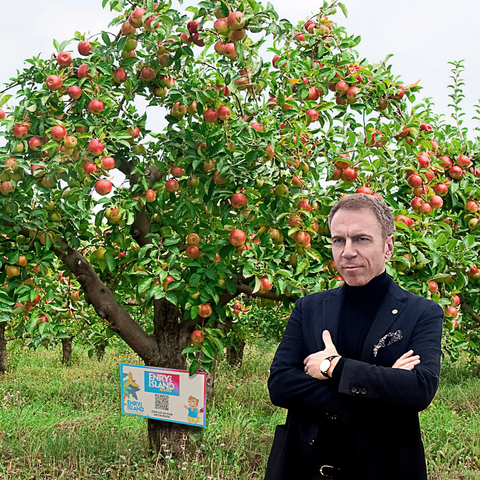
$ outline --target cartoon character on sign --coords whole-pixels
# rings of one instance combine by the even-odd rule
[[[131,395],[134,399],[138,400],[137,393],[141,389],[133,378],[132,372],[128,372],[128,381],[125,382],[123,386],[124,395],[123,400],[124,400],[124,404],[126,404]],[[127,374],[124,373],[123,378],[123,380],[126,380]]]
[[[200,421],[200,419],[199,412],[200,414],[204,412],[203,408],[200,409],[198,408],[199,404],[199,400],[193,396],[189,396],[188,401],[188,406],[186,405],[183,406],[188,410],[187,418],[188,423],[198,424]]]

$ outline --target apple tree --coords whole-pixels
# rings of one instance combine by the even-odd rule
[[[46,295],[64,309],[65,299],[39,286],[42,278],[59,267],[81,287],[76,301],[91,305],[99,318],[150,366],[210,370],[214,358],[223,351],[223,335],[237,297],[243,294],[293,305],[300,296],[342,284],[332,260],[326,216],[341,195],[356,192],[383,196],[395,212],[397,251],[388,272],[405,288],[436,299],[447,311],[446,329],[452,344],[479,349],[478,232],[479,169],[475,165],[478,144],[465,138],[457,111],[457,125],[451,128],[434,115],[432,104],[415,101],[418,84],[404,84],[385,61],[375,65],[360,59],[354,48],[361,42],[331,20],[332,15],[347,8],[337,1],[325,2],[314,17],[295,26],[256,1],[204,1],[181,12],[164,3],[142,0],[132,7],[123,0],[104,0],[117,15],[106,32],[90,37],[78,32],[73,40],[54,44],[56,52],[48,59],[37,57],[27,60],[25,69],[2,91],[0,119],[5,145],[0,148],[0,211],[2,226],[0,245],[1,318],[9,324],[8,310]],[[185,433],[183,426],[148,420],[149,440],[158,448],[165,437],[178,453]],[[45,302],[37,302],[25,322],[44,314]],[[17,102],[9,107],[9,89],[18,86]],[[455,103],[461,100],[454,84]]]

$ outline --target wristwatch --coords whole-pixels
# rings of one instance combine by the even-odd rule
[[[339,356],[340,355],[331,355],[333,356],[326,357],[320,364],[320,371],[323,376],[327,378],[331,378],[330,374],[329,376],[328,374],[328,370],[331,364],[331,360]]]

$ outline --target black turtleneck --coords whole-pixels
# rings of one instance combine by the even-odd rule
[[[336,347],[338,352],[342,357],[336,366],[333,373],[333,378],[339,379],[342,371],[345,360],[349,358],[359,360],[364,342],[381,305],[384,299],[391,282],[385,271],[383,273],[375,277],[364,286],[353,287],[345,283],[343,287],[345,291],[345,298],[341,314]]]

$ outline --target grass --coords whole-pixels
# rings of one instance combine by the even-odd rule
[[[262,479],[276,424],[283,423],[286,413],[270,404],[266,383],[274,346],[258,344],[247,349],[243,368],[233,368],[223,362],[218,365],[215,400],[207,404],[207,428],[195,430],[190,445],[183,458],[173,460],[166,445],[158,455],[151,455],[148,450],[145,419],[121,414],[119,392],[119,363],[140,363],[132,352],[108,350],[102,362],[87,358],[86,353],[76,348],[71,366],[65,367],[59,364],[60,353],[52,350],[26,351],[14,345],[10,349],[10,372],[0,380],[0,478],[5,479],[180,479]],[[440,390],[432,404],[421,416],[430,480],[477,479],[480,471],[480,372],[444,365]]]

